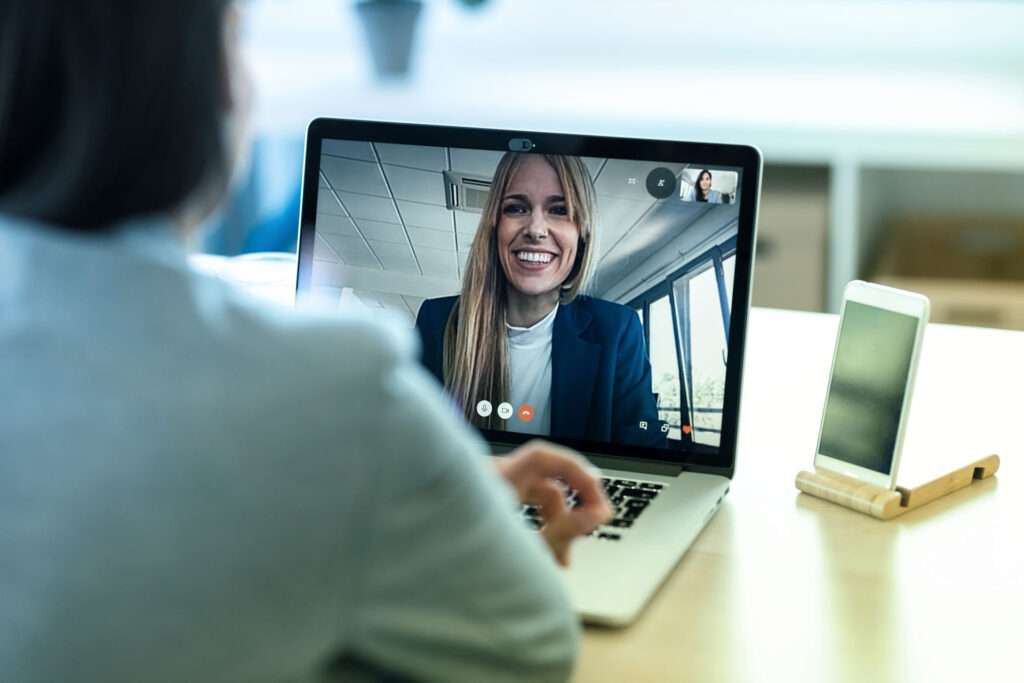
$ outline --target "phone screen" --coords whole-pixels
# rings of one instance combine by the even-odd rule
[[[818,452],[823,455],[884,474],[890,473],[912,358],[919,318],[851,301],[846,301],[825,409]]]

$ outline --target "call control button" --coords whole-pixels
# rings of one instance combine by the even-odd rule
[[[671,196],[676,192],[677,186],[677,179],[670,169],[663,167],[657,167],[648,174],[646,181],[646,188],[649,194],[658,199],[664,199]]]

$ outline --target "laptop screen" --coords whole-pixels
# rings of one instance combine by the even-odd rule
[[[652,451],[716,454],[722,441],[741,206],[745,202],[742,167],[695,155],[691,158],[641,160],[610,155],[547,153],[528,140],[503,141],[504,151],[465,145],[412,144],[324,137],[315,151],[316,195],[312,242],[304,241],[309,291],[320,300],[357,302],[398,312],[414,327],[421,343],[421,362],[450,396],[453,408],[491,439],[516,441],[538,436],[572,444],[606,445],[608,452]]]

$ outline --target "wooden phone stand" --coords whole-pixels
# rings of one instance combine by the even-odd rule
[[[969,485],[975,480],[986,479],[995,474],[1000,464],[999,456],[993,454],[925,484],[909,489],[897,486],[895,490],[888,490],[836,473],[819,469],[814,472],[800,471],[796,478],[796,487],[803,492],[883,520],[891,519]]]

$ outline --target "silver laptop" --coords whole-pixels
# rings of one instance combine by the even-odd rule
[[[633,621],[723,502],[735,469],[741,379],[761,170],[760,152],[745,146],[326,119],[318,119],[309,126],[305,152],[297,288],[299,297],[340,300],[350,297],[406,315],[421,336],[423,365],[446,387],[455,405],[499,453],[537,436],[578,449],[602,469],[604,486],[615,507],[615,519],[575,544],[564,578],[578,613],[589,622],[623,626]],[[528,505],[522,522],[536,528],[543,524],[541,511]]]

